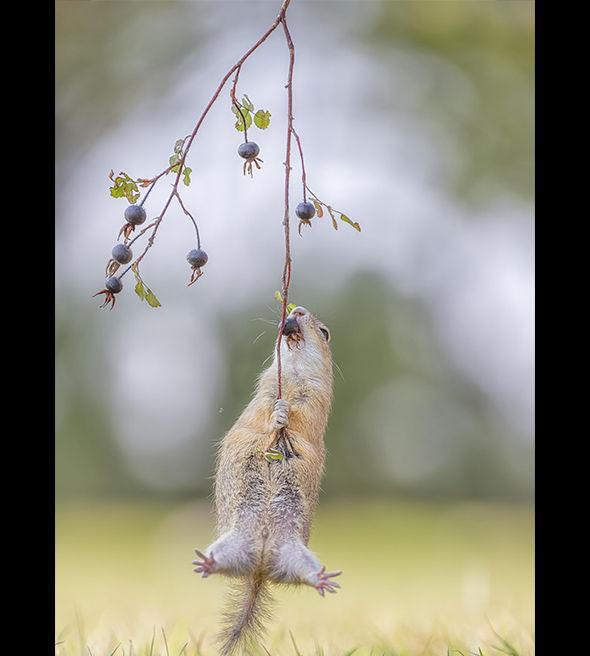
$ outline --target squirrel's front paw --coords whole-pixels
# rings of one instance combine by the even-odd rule
[[[273,412],[271,418],[272,429],[277,431],[288,426],[289,413],[290,407],[289,403],[283,399],[278,399],[275,403]]]

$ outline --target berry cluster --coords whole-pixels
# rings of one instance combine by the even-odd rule
[[[296,141],[301,161],[303,200],[296,206],[295,213],[299,220],[299,235],[303,225],[312,226],[311,220],[316,216],[321,219],[325,209],[331,216],[334,229],[338,229],[337,216],[360,232],[360,225],[322,201],[307,187],[305,165],[301,141],[293,126],[293,89],[294,47],[286,19],[286,10],[290,0],[283,0],[281,11],[274,22],[251,49],[246,52],[227,72],[200,116],[191,133],[176,141],[166,169],[152,178],[133,178],[123,171],[116,176],[112,170],[108,177],[113,182],[110,192],[114,198],[126,198],[129,204],[124,213],[125,220],[106,266],[104,287],[93,296],[104,295],[104,301],[100,307],[114,307],[117,295],[123,290],[122,278],[132,269],[136,282],[134,292],[152,307],[159,307],[160,303],[153,292],[144,282],[139,271],[139,266],[147,252],[153,245],[160,225],[172,201],[176,199],[184,213],[193,223],[196,233],[197,247],[190,250],[186,258],[192,270],[188,286],[193,285],[203,274],[202,268],[208,263],[208,255],[201,247],[197,223],[182,201],[179,191],[180,180],[188,187],[191,183],[192,169],[185,164],[186,158],[201,125],[231,74],[236,73],[230,89],[231,109],[235,118],[234,128],[243,134],[244,141],[238,146],[238,155],[243,161],[243,173],[253,177],[254,167],[261,170],[260,147],[248,138],[248,131],[252,126],[264,131],[270,126],[271,114],[268,110],[257,108],[246,94],[238,101],[237,88],[241,68],[246,60],[267,38],[278,26],[282,26],[289,52],[289,75],[287,83],[287,132],[285,166],[285,213],[283,221],[285,236],[285,262],[283,274],[284,314],[291,272],[291,263],[289,235],[289,185],[291,166],[291,142],[292,136]],[[135,228],[146,223],[148,214],[143,206],[157,181],[171,173],[175,176],[171,191],[163,208],[157,217],[134,236]],[[135,258],[131,246],[151,228],[146,244],[142,252]],[[149,188],[141,201],[139,187]],[[121,266],[126,266],[122,273],[116,274]],[[307,197],[308,192],[312,197],[310,202]],[[280,350],[278,354],[280,372]]]
[[[120,266],[130,264],[133,258],[133,253],[131,246],[146,230],[141,231],[134,239],[128,241],[136,226],[144,224],[147,218],[147,213],[141,204],[133,204],[126,208],[124,213],[125,223],[119,232],[119,236],[124,235],[124,243],[116,243],[111,252],[111,258],[106,265],[106,277],[104,288],[93,296],[104,294],[105,297],[101,307],[107,307],[110,303],[110,310],[114,307],[116,300],[116,295],[122,291],[123,287],[122,278],[133,267],[138,284],[136,291],[142,298],[146,298],[146,291],[135,265],[130,265],[119,276],[115,275]],[[192,271],[189,286],[193,284],[204,273],[200,270],[208,262],[208,255],[200,246],[200,239],[196,223],[179,198],[182,208],[193,222],[197,233],[198,248],[190,250],[186,257]],[[149,294],[153,296],[155,302],[149,304],[158,307],[159,302],[148,288]],[[151,298],[147,297],[148,303]]]

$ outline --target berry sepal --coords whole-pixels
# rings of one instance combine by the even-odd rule
[[[264,163],[258,156],[260,151],[259,146],[255,143],[250,141],[246,141],[239,146],[238,153],[245,160],[243,167],[243,175],[249,174],[253,178],[253,166],[254,164],[259,171],[261,168],[260,163]]]
[[[199,248],[197,249],[193,249],[188,253],[186,258],[191,266],[191,277],[187,286],[191,286],[203,275],[203,271],[200,269],[208,262],[208,254],[203,250]]]
[[[105,288],[93,295],[95,297],[101,294],[105,294],[105,298],[103,302],[100,306],[102,308],[106,307],[111,304],[110,310],[113,310],[116,300],[115,295],[119,293],[123,289],[123,285],[119,277],[111,276],[105,280]]]

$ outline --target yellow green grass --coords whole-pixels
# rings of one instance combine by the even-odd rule
[[[533,655],[533,524],[531,507],[484,504],[432,504],[353,500],[322,503],[316,519],[310,545],[329,569],[343,569],[340,593],[322,598],[310,588],[276,590],[276,608],[264,646],[272,656],[290,655],[363,656],[387,654],[399,656],[519,654]],[[213,535],[213,519],[209,502],[157,504],[116,502],[58,503],[56,582],[56,655],[61,656],[141,656],[215,655],[214,639],[225,588],[225,579],[214,577],[204,580],[192,572],[193,547],[206,547]]]

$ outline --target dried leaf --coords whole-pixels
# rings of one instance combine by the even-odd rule
[[[318,201],[314,199],[313,201],[312,201],[316,210],[316,214],[319,219],[323,216],[323,209],[321,205]]]
[[[328,208],[327,208],[332,220],[332,224],[335,230],[338,230],[338,225],[333,211],[331,207],[329,205]]]

